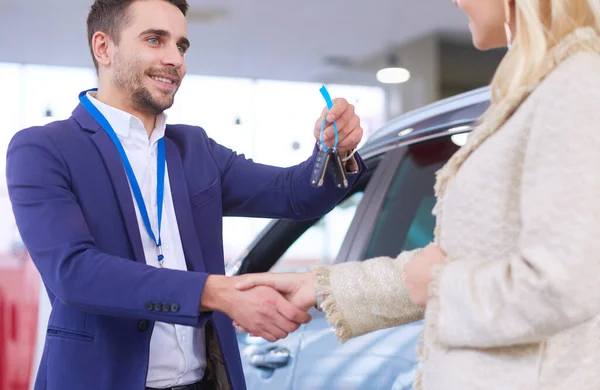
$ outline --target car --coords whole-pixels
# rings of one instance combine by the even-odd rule
[[[321,218],[303,221],[272,220],[238,258],[228,264],[226,274],[231,275],[259,272],[298,272],[307,270],[314,265],[359,261],[378,256],[395,256],[402,251],[424,246],[431,241],[434,222],[431,212],[434,202],[433,186],[435,173],[459,147],[476,122],[489,106],[489,89],[483,88],[441,101],[398,117],[374,133],[358,151],[369,168],[344,199],[330,212]],[[420,322],[370,333],[340,345],[322,313],[313,309],[310,313],[314,319],[275,344],[242,332],[237,333],[248,390],[370,389],[411,389],[416,358],[416,345],[422,326]],[[27,390],[32,388],[43,348],[50,304],[38,274],[17,233],[4,259],[0,251],[0,389]],[[2,205],[10,214],[7,197]],[[15,229],[12,225],[2,230]]]
[[[468,134],[491,103],[489,88],[482,88],[438,102],[402,116],[390,122],[371,136],[359,151],[369,170],[337,206],[324,217],[306,221],[272,220],[238,259],[229,264],[226,273],[231,276],[259,272],[300,272],[320,264],[337,264],[383,256],[396,257],[400,252],[425,246],[432,241],[435,221],[433,215],[435,174],[466,140]],[[237,334],[248,390],[369,389],[411,389],[417,360],[416,349],[423,322],[407,324],[395,328],[375,331],[340,344],[323,313],[311,308],[312,321],[302,326],[286,338],[274,343],[238,331]]]

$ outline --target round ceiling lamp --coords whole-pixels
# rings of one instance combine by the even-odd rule
[[[398,66],[397,63],[398,63],[396,55],[391,54],[388,59],[388,66],[379,70],[376,75],[377,80],[381,83],[386,84],[401,84],[407,82],[411,76],[410,72],[406,69]]]

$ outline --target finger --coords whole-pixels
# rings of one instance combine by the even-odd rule
[[[362,137],[362,129],[360,125],[360,119],[358,116],[354,116],[350,121],[344,131],[339,133],[338,148],[341,149],[348,149],[356,147]]]
[[[435,245],[433,244],[429,244],[423,248],[422,252],[430,252],[434,250],[435,250]]]
[[[249,289],[255,286],[254,279],[252,276],[249,275],[241,277],[236,283],[235,286],[236,289],[244,291]]]
[[[259,286],[257,292],[262,295],[260,305],[257,309],[258,318],[254,323],[254,329],[251,329],[252,333],[257,333],[256,330],[260,331],[259,336],[265,333],[276,338],[276,340],[287,337],[288,333],[285,329],[288,326],[280,326],[285,324],[283,316],[279,313],[278,308],[282,303],[282,301],[290,305],[282,296],[280,293],[268,287]]]
[[[244,333],[248,333],[250,332],[246,329],[240,326],[236,326],[236,328],[239,332]]]
[[[354,116],[360,120],[355,114],[354,107],[349,104],[349,108],[343,113],[339,119],[335,120],[335,126],[337,126],[338,134],[341,139],[345,132],[353,128],[347,126],[354,120]],[[324,130],[323,135],[324,140],[329,141],[333,141],[335,137],[335,128],[333,123],[329,123]]]
[[[350,104],[347,109],[341,114],[340,118],[337,119],[333,122],[329,123],[324,132],[324,137],[333,138],[334,134],[334,122],[340,134],[344,131],[355,115],[354,107]]]
[[[340,151],[349,151],[358,147],[359,144],[362,137],[361,132],[362,134],[362,129],[358,129],[354,131],[357,134],[352,134],[337,146]],[[347,156],[344,153],[343,157]]]
[[[269,320],[263,316],[263,321],[259,321],[254,323],[250,323],[247,328],[238,324],[237,323],[237,327],[241,332],[248,333],[249,336],[254,337],[260,337],[271,342],[275,342],[278,338],[272,333],[273,329],[278,329],[274,325],[272,320]],[[282,331],[278,330],[277,332],[279,333]]]
[[[323,124],[323,122],[326,117],[328,113],[328,111],[327,107],[325,107],[322,112],[320,116],[317,120],[315,124],[315,135],[320,135],[321,128]]]
[[[233,325],[239,332],[248,333],[248,330],[243,327],[238,323],[235,321],[233,321]]]
[[[274,282],[269,274],[253,274],[251,275],[247,275],[241,278],[236,284],[236,289],[241,290],[247,290],[256,286],[262,285],[269,286],[273,287]]]
[[[344,136],[339,136],[338,140],[337,149],[342,150],[347,150],[352,149],[358,146],[362,137],[363,131],[360,126],[353,130],[344,134]],[[335,139],[325,142],[326,146],[333,147],[335,143]]]
[[[298,308],[289,302],[285,298],[281,297],[277,300],[277,309],[285,319],[294,323],[298,324],[307,323],[311,320],[311,316],[305,311]]]
[[[274,342],[278,340],[279,339],[269,332],[265,331],[257,331],[259,332],[254,332],[250,334],[254,337],[260,337],[270,342]]]
[[[279,313],[277,317],[275,319],[274,324],[280,329],[288,334],[293,332],[297,330],[300,326],[300,324],[291,321],[287,319],[286,318],[283,314]]]
[[[327,115],[327,121],[331,123],[341,117],[344,112],[348,108],[349,104],[347,100],[343,98],[335,98],[337,99],[333,99],[333,105],[331,109],[329,111]]]
[[[286,327],[280,326],[285,319],[278,313],[273,317],[265,319],[265,328],[266,332],[277,339],[273,341],[275,341],[286,338],[289,332],[285,330]]]
[[[355,110],[353,105],[349,105],[347,109],[344,112],[339,119],[336,120],[337,127],[340,132],[341,133],[347,126],[353,118],[358,116],[355,114]]]
[[[292,305],[285,299],[280,295],[275,301],[275,306],[273,311],[264,319],[264,323],[270,325],[268,329],[271,334],[280,338],[285,338],[290,333],[298,329],[299,324],[288,319],[282,314],[280,308],[290,309],[297,309]],[[285,335],[280,334],[283,332]]]

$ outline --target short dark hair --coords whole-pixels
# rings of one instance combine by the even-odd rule
[[[88,15],[87,22],[87,30],[88,42],[94,65],[98,72],[98,64],[95,58],[92,45],[92,39],[95,33],[99,31],[104,32],[118,44],[120,38],[120,34],[124,26],[128,24],[130,20],[130,16],[128,12],[128,8],[133,2],[142,0],[95,0]],[[163,0],[175,6],[186,16],[188,11],[189,6],[186,0]]]

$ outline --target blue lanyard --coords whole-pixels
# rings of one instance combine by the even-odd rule
[[[162,252],[161,229],[162,214],[164,194],[164,184],[166,160],[165,154],[164,137],[158,141],[157,166],[157,197],[158,219],[158,240],[152,230],[148,214],[139,185],[124,149],[115,132],[109,122],[89,99],[87,96],[88,91],[84,91],[79,94],[79,99],[81,103],[107,133],[116,147],[120,155],[140,213],[148,233],[156,245],[159,265],[162,269],[164,257]],[[97,89],[93,89],[89,91],[94,91]]]
[[[329,93],[325,86],[322,86],[320,90],[321,93],[326,102],[327,106],[330,111],[333,106],[333,103]],[[320,142],[323,149],[327,152],[328,148],[323,141],[323,135],[325,126],[327,122],[326,116],[322,123],[320,135]],[[338,130],[337,125],[335,120],[333,123],[335,139],[335,141],[332,149],[336,149],[338,144]]]

